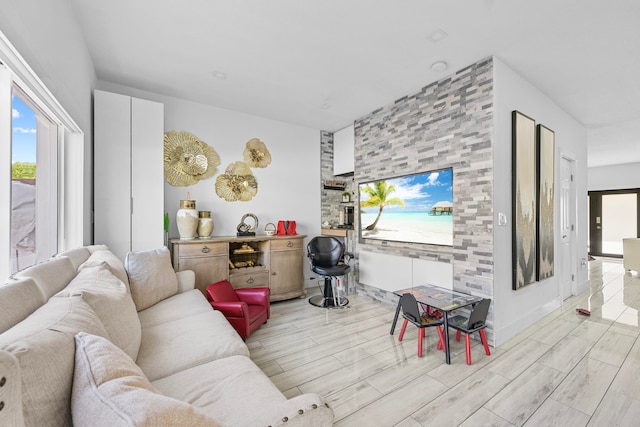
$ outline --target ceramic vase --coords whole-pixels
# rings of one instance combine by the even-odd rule
[[[178,209],[176,217],[176,222],[180,238],[183,239],[193,239],[196,235],[199,223],[198,212],[196,209],[196,200],[180,200],[180,209]]]
[[[210,236],[214,228],[214,223],[211,217],[211,211],[199,211],[198,234],[200,238],[206,238]]]

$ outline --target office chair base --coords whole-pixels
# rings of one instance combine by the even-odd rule
[[[333,297],[326,297],[322,295],[316,295],[309,298],[309,303],[312,305],[323,308],[338,308],[347,306],[349,304],[349,300],[345,297],[337,297],[338,306],[336,306]]]

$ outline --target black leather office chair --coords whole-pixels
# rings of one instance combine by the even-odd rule
[[[345,253],[343,242],[336,238],[331,236],[316,236],[307,244],[307,255],[310,261],[310,267],[312,271],[320,275],[324,276],[324,288],[321,295],[316,295],[309,298],[309,303],[315,306],[322,307],[343,307],[349,304],[348,298],[339,296],[338,291],[339,276],[345,276],[350,270],[348,263],[351,254]]]

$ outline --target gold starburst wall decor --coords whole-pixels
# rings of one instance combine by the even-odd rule
[[[266,168],[271,162],[271,155],[264,142],[257,138],[253,138],[246,143],[246,147],[243,153],[244,162],[253,168]]]
[[[220,159],[216,151],[204,142],[200,140],[194,135],[185,131],[178,132],[174,131],[169,131],[164,134],[164,171],[167,182],[174,186],[187,186],[196,184],[199,180],[211,177],[215,172],[216,168],[220,163]]]
[[[230,164],[226,169],[224,174],[219,175],[216,179],[215,189],[217,195],[227,201],[250,201],[257,193],[258,187],[257,182],[248,165],[243,162],[239,161]]]

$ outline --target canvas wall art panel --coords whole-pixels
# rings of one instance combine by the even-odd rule
[[[513,241],[512,258],[513,279],[512,288],[517,290],[536,281],[537,269],[536,265],[537,257],[536,234],[537,222],[537,158],[535,121],[529,117],[517,111],[512,111],[512,187],[513,197],[512,216],[512,237]]]
[[[555,136],[553,131],[540,124],[537,127],[537,143],[539,152],[538,205],[538,240],[537,244],[538,254],[537,265],[538,269],[537,278],[538,281],[553,277],[554,273],[554,172]]]

